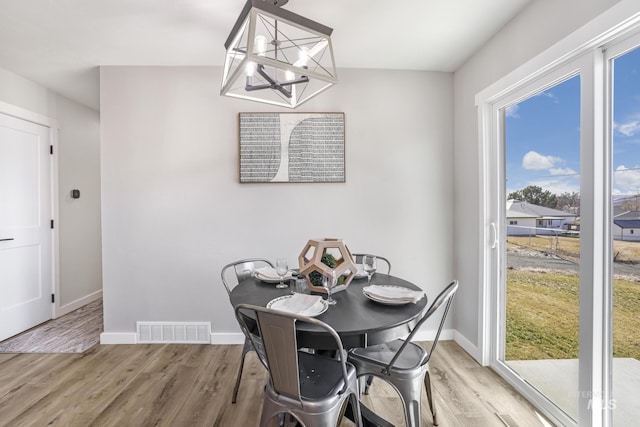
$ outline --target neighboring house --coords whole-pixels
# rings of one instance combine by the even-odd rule
[[[580,220],[576,220],[568,223],[565,226],[567,235],[575,237],[579,237],[580,229]]]
[[[614,218],[612,232],[613,238],[614,240],[633,241],[640,241],[640,212],[637,211],[633,212],[629,212],[619,215]]]
[[[506,208],[507,228],[507,235],[556,235],[567,230],[567,224],[575,222],[578,218],[576,214],[541,206],[535,205],[524,201],[514,200],[508,200]]]

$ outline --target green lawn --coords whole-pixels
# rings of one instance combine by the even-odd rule
[[[525,360],[578,358],[578,275],[574,273],[535,271],[522,269],[507,271],[506,347],[505,360]],[[637,328],[640,317],[640,282],[615,279],[614,284],[614,320],[613,325],[614,357],[630,357],[640,360],[640,332]]]

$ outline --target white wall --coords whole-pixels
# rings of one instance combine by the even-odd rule
[[[352,250],[379,253],[391,259],[395,273],[423,287],[432,297],[452,279],[452,174],[453,100],[452,75],[447,73],[341,69],[338,85],[298,109],[303,112],[345,112],[346,122],[346,184],[238,184],[238,112],[284,110],[218,96],[222,69],[205,67],[102,67],[101,78],[103,265],[105,334],[134,333],[136,321],[211,321],[214,333],[239,332],[218,273],[230,261],[246,257],[288,257],[290,265],[296,265],[299,252],[310,237],[342,237]]]
[[[58,315],[63,314],[99,296],[102,287],[101,268],[99,157],[99,112],[76,103],[38,84],[4,69],[0,69],[0,101],[14,105],[57,121],[58,125],[58,178],[59,196],[58,200],[59,216],[56,220],[59,239],[59,268],[60,276],[58,302],[59,306]],[[69,194],[71,187],[84,190],[82,199],[71,201]]]
[[[454,270],[462,285],[456,297],[455,307],[465,307],[453,311],[454,327],[459,334],[459,340],[471,354],[478,356],[478,327],[479,323],[478,302],[480,296],[481,274],[479,265],[481,225],[477,219],[468,214],[481,211],[479,192],[480,164],[475,103],[475,95],[482,90],[565,37],[619,1],[617,0],[537,0],[509,23],[454,74],[455,105],[454,184],[454,219],[455,223]]]
[[[58,95],[57,100],[59,135],[58,169],[59,173],[59,243],[60,249],[61,305],[74,309],[100,296],[102,288],[100,186],[100,117],[98,112]],[[73,199],[70,194],[72,189],[80,189],[80,199]]]

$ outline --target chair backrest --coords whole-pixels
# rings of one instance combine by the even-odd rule
[[[228,264],[221,269],[221,279],[228,293],[230,294],[232,289],[240,282],[252,276],[256,269],[262,267],[267,266],[274,267],[272,263],[268,260],[260,258],[250,258],[248,259],[239,260]],[[230,274],[233,269],[234,275]]]
[[[362,264],[362,258],[365,256],[371,256],[376,257],[377,261],[381,261],[385,264],[386,270],[386,274],[390,274],[391,269],[391,265],[390,261],[386,258],[378,255],[362,253],[353,253],[352,255],[354,259],[354,263],[358,264]]]
[[[302,404],[300,388],[298,349],[296,335],[296,322],[301,321],[315,325],[322,329],[333,337],[336,343],[341,364],[344,386],[340,393],[345,392],[348,382],[346,358],[340,337],[332,327],[323,322],[316,319],[291,313],[274,310],[259,306],[244,304],[239,304],[235,309],[236,317],[247,338],[251,340],[261,360],[268,370],[272,386],[277,393],[296,400]]]
[[[423,363],[427,363],[435,350],[449,310],[458,287],[458,281],[454,280],[438,295],[401,346],[385,369],[388,371],[394,364],[403,351],[424,322],[430,318],[433,314],[437,312],[440,307],[444,306],[437,332],[426,358]]]

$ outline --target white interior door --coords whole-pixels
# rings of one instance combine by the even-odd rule
[[[50,129],[40,125],[0,113],[0,341],[50,319],[52,315],[52,232],[51,228],[52,208]]]

